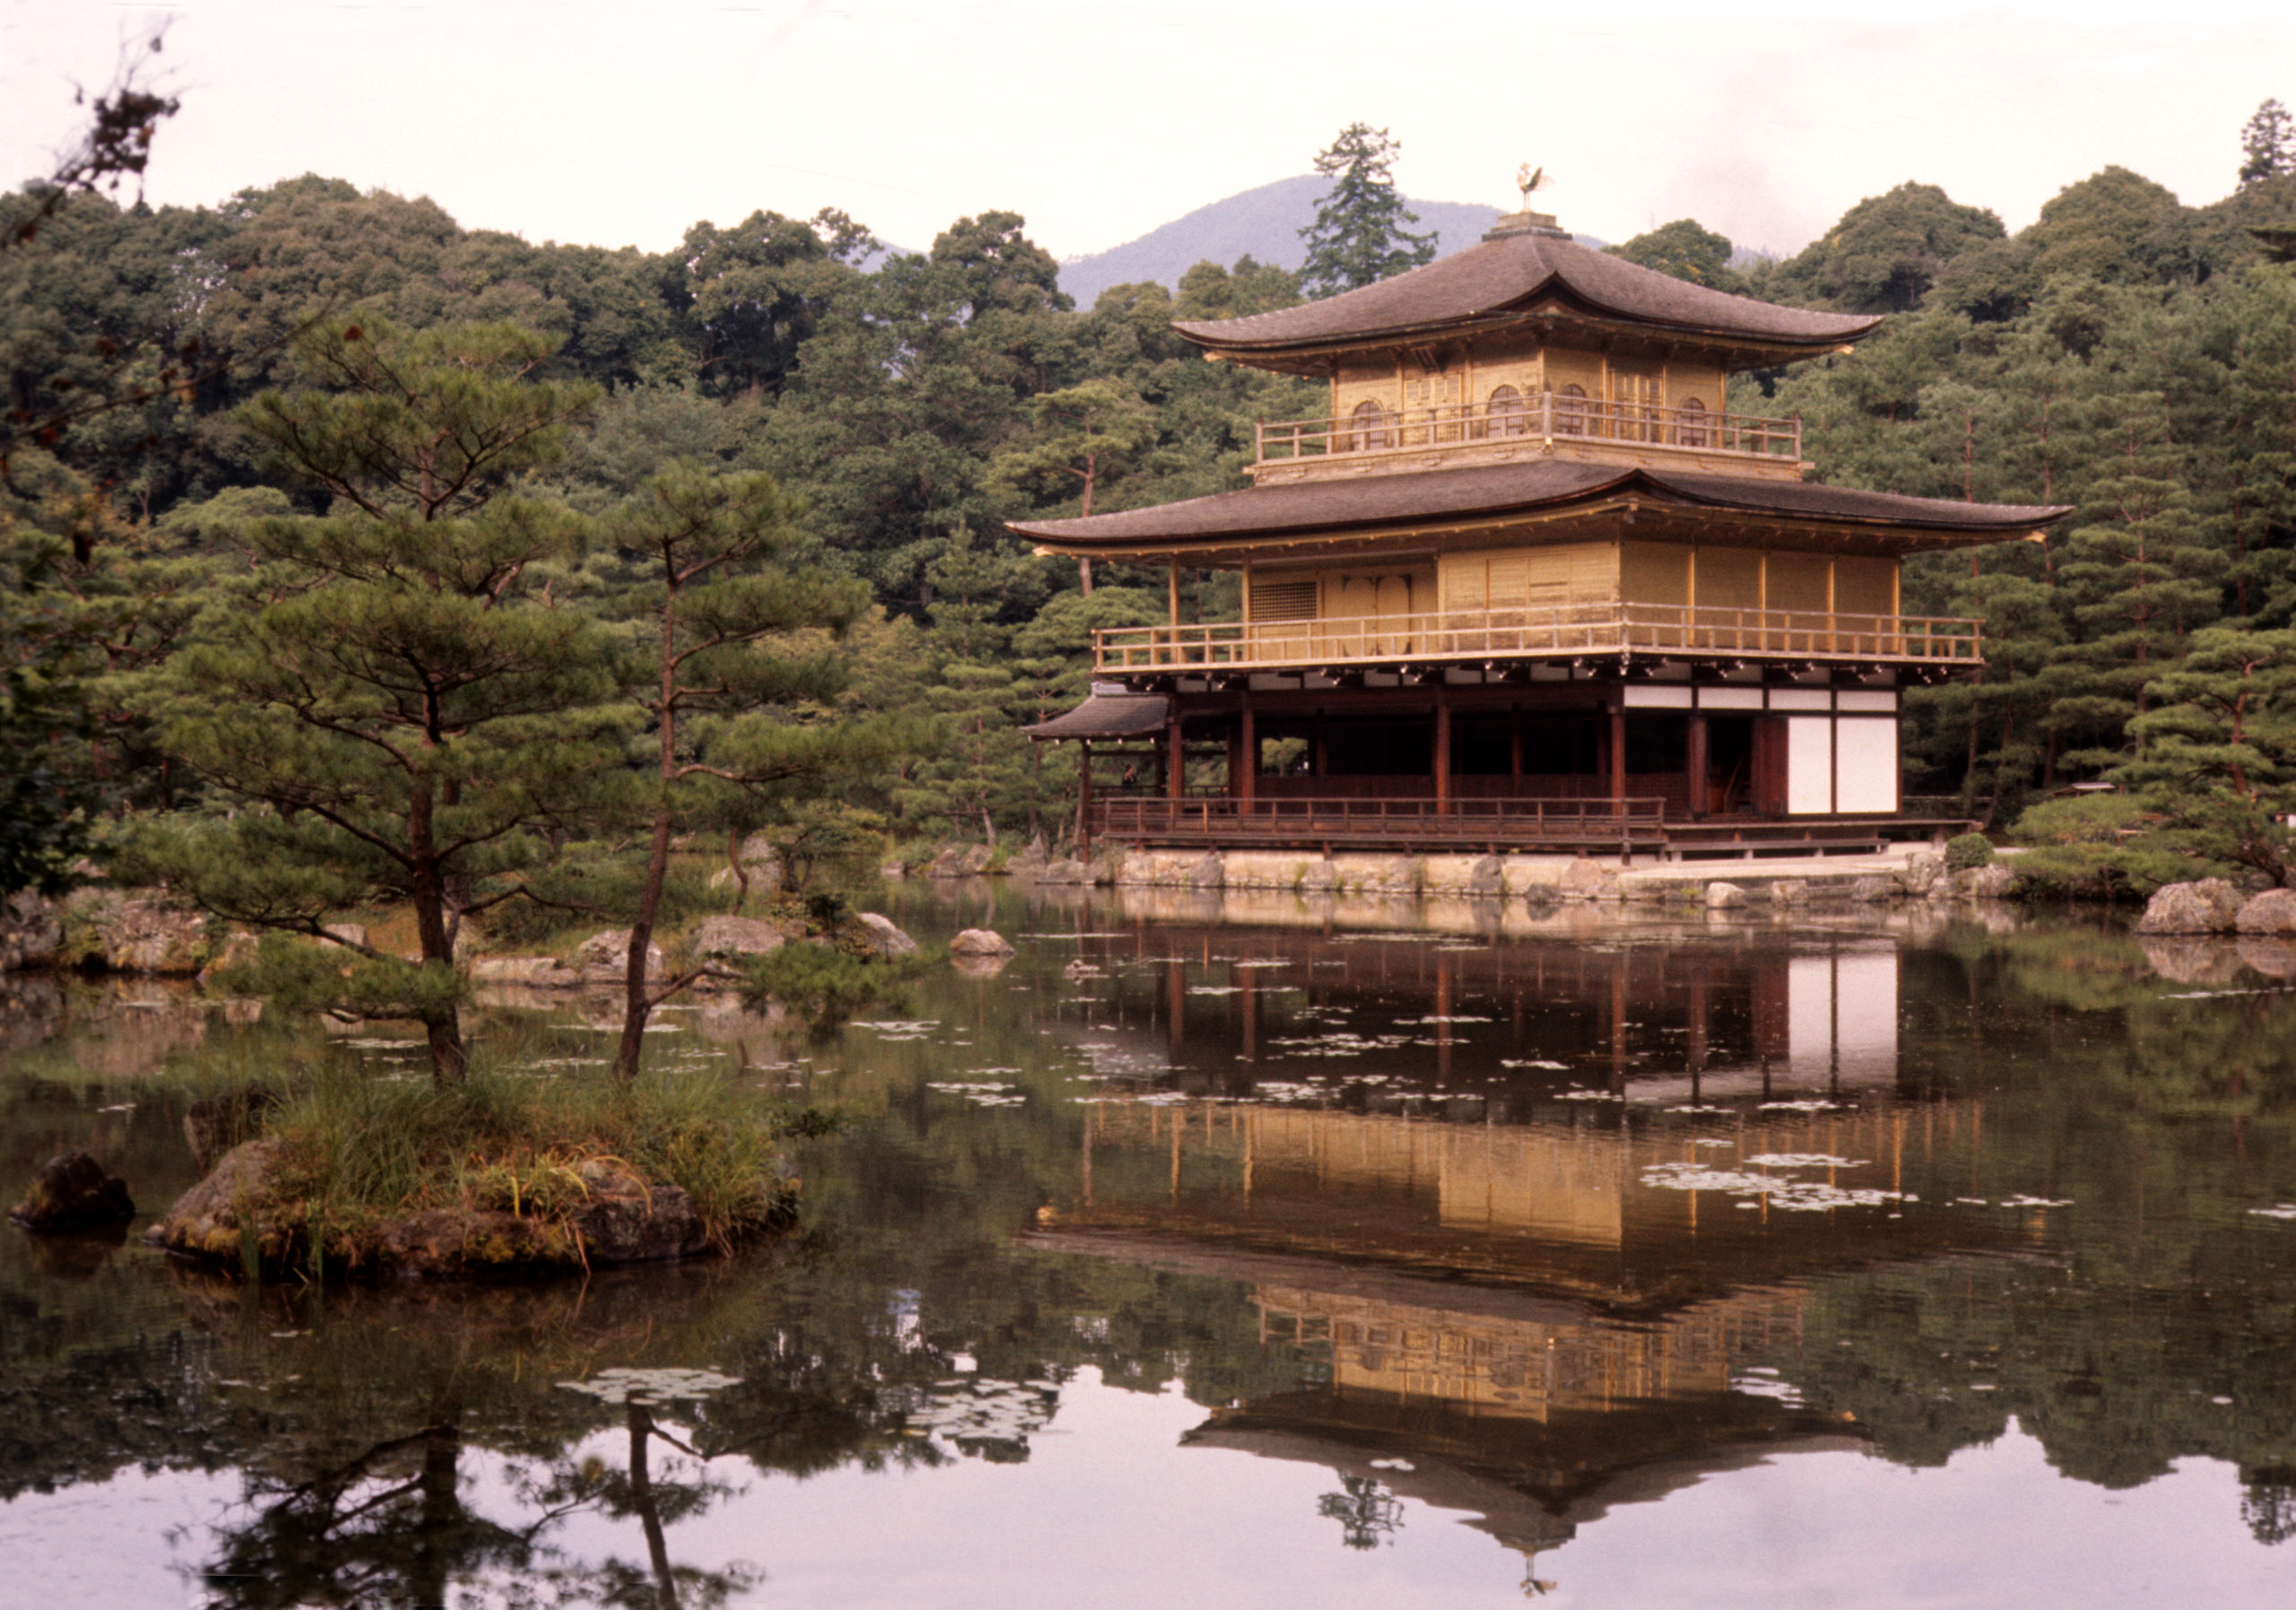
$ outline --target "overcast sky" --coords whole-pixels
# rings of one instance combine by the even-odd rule
[[[1118,245],[1206,202],[1297,172],[1350,119],[1388,127],[1404,145],[1397,179],[1413,196],[1511,205],[1518,162],[1544,163],[1556,180],[1541,203],[1574,230],[1614,240],[1687,214],[1754,248],[1796,250],[1859,199],[1915,178],[2023,226],[2057,189],[2110,163],[2132,168],[2200,205],[2232,187],[2240,125],[2267,95],[2296,103],[2296,5],[2214,0],[2139,6],[2109,0],[1921,1],[1917,22],[1846,22],[1842,6],[1749,0],[1648,4],[1239,0],[1214,6],[1136,0],[189,0],[166,7],[79,0],[0,0],[0,179],[45,172],[73,129],[72,86],[105,83],[124,40],[166,19],[165,64],[185,108],[162,131],[147,191],[154,203],[202,204],[308,170],[438,201],[464,223],[549,239],[665,249],[697,219],[730,222],[761,206],[800,217],[838,205],[892,241],[922,248],[955,216],[998,207],[1023,213],[1033,238],[1064,258]]]

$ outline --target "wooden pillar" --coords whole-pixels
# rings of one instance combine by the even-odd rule
[[[1185,789],[1182,727],[1179,718],[1176,715],[1168,720],[1166,730],[1166,797],[1176,800],[1181,798]]]
[[[1686,749],[1686,769],[1689,774],[1690,812],[1694,820],[1707,816],[1709,801],[1709,735],[1707,718],[1702,713],[1694,713],[1688,718],[1688,736]]]
[[[1509,712],[1510,771],[1514,792],[1519,796],[1525,770],[1525,750],[1521,711],[1517,708]]]
[[[1622,694],[1609,710],[1609,762],[1611,798],[1622,814],[1627,792],[1626,747],[1626,718]]]
[[[1436,686],[1434,716],[1433,763],[1435,791],[1439,816],[1450,814],[1451,774],[1451,712],[1446,686],[1439,683]]]
[[[1078,860],[1089,860],[1091,845],[1090,815],[1091,788],[1091,753],[1089,740],[1080,740],[1080,754],[1078,788],[1078,810],[1076,833]]]
[[[1248,805],[1255,798],[1257,773],[1259,757],[1255,713],[1248,689],[1239,698],[1239,723],[1241,740],[1241,767],[1237,787],[1231,791]]]

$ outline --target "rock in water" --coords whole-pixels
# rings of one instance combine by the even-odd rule
[[[2296,937],[2296,890],[2273,889],[2257,894],[2241,907],[2236,919],[2237,929],[2243,936],[2271,937]]]
[[[991,930],[973,928],[961,931],[949,943],[952,954],[965,956],[1010,956],[1015,953],[1015,947],[1006,939]]]
[[[569,957],[569,965],[578,971],[586,982],[610,983],[626,979],[632,935],[630,929],[604,930],[583,941]],[[660,945],[649,943],[644,964],[648,977],[659,975],[664,962]]]
[[[54,962],[63,941],[63,928],[53,902],[29,889],[17,891],[0,904],[0,971],[46,967]]]
[[[2165,884],[2154,892],[2135,930],[2144,935],[2185,935],[2233,933],[2242,909],[2242,897],[2227,880],[2214,878]]]
[[[1724,909],[1744,908],[1747,903],[1747,893],[1742,887],[1726,881],[1718,881],[1708,883],[1705,893],[1705,903],[1709,909]]]
[[[689,944],[690,953],[697,959],[727,958],[771,953],[786,943],[786,936],[771,923],[758,919],[714,915],[697,924]]]
[[[13,1222],[34,1231],[61,1231],[115,1224],[133,1217],[135,1210],[124,1180],[109,1173],[86,1151],[60,1153],[41,1167],[25,1200],[9,1213]]]
[[[863,912],[857,914],[856,920],[862,930],[862,937],[881,955],[891,957],[913,953],[919,949],[917,942],[885,917],[875,913]]]

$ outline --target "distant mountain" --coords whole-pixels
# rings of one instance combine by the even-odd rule
[[[1083,309],[1089,309],[1105,288],[1119,283],[1152,280],[1175,289],[1182,273],[1201,260],[1228,265],[1248,253],[1261,262],[1297,270],[1304,260],[1304,245],[1297,232],[1313,222],[1318,204],[1332,182],[1316,175],[1302,175],[1258,187],[1197,209],[1134,240],[1104,251],[1071,259],[1059,265],[1059,286]],[[1493,205],[1412,200],[1405,205],[1420,217],[1417,231],[1436,231],[1440,256],[1475,243],[1501,213]]]

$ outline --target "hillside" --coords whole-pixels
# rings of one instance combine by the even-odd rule
[[[1203,206],[1123,245],[1063,262],[1059,271],[1059,285],[1083,309],[1090,309],[1102,290],[1113,284],[1150,280],[1174,287],[1186,269],[1205,259],[1229,265],[1243,255],[1293,270],[1301,265],[1305,249],[1297,231],[1313,222],[1317,204],[1332,181],[1312,174],[1272,182]],[[1498,207],[1474,204],[1409,200],[1408,206],[1420,216],[1419,229],[1437,231],[1441,253],[1447,254],[1473,244],[1500,214]]]

